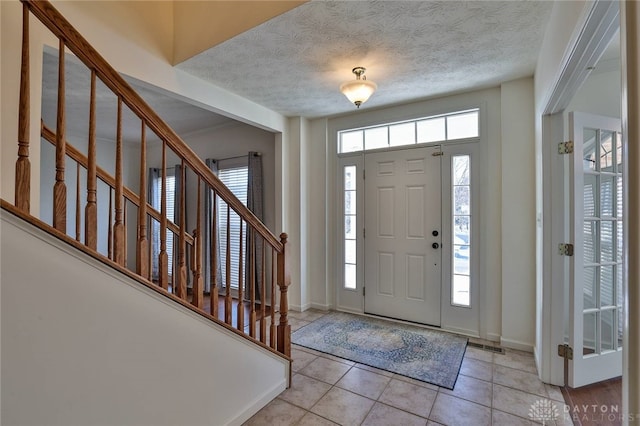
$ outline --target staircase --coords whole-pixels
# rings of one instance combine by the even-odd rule
[[[163,329],[163,338],[156,342],[150,335],[149,346],[157,345],[159,357],[171,352],[172,345],[185,345],[185,335],[208,341],[205,345],[186,339],[194,349],[184,350],[185,357],[172,363],[152,362],[150,369],[164,390],[167,369],[191,366],[192,381],[200,376],[218,379],[205,387],[218,397],[214,404],[225,408],[223,417],[197,417],[209,419],[207,424],[233,424],[245,419],[282,390],[276,364],[284,365],[285,387],[290,379],[290,328],[287,317],[288,307],[287,234],[276,237],[220,180],[48,1],[22,0],[22,57],[18,119],[18,156],[15,167],[15,201],[2,200],[3,285],[15,285],[24,274],[26,283],[37,281],[39,289],[45,280],[60,284],[46,289],[58,295],[47,299],[62,300],[105,298],[96,308],[112,315],[122,309],[122,317],[137,318],[130,323],[143,347],[150,327]],[[53,222],[45,223],[31,212],[31,164],[29,156],[30,101],[29,22],[32,14],[58,39],[58,104],[55,131],[41,123],[41,138],[55,145],[55,182],[39,191],[53,191]],[[71,52],[90,70],[91,78],[88,144],[85,152],[68,143],[65,133],[65,51]],[[114,177],[99,167],[96,152],[96,81],[101,81],[117,98],[117,112]],[[125,107],[140,120],[140,177],[135,190],[123,184],[123,111]],[[108,399],[91,407],[74,408],[65,398],[38,391],[44,405],[62,415],[39,419],[50,424],[91,420],[91,408],[97,413],[108,413]],[[147,154],[149,133],[162,141],[161,206],[155,209],[148,200]],[[34,312],[78,312],[77,324],[87,323],[89,327],[76,330],[79,334],[62,333],[70,340],[76,335],[88,344],[100,345],[87,330],[109,330],[102,325],[95,327],[90,310],[84,319],[82,306],[47,303]],[[217,223],[216,210],[227,208],[227,219],[234,213],[246,227],[246,235],[240,235],[239,260],[231,260],[230,231],[226,241],[219,241],[217,230],[231,223]],[[178,189],[177,224],[167,218],[167,158],[178,158],[182,175]],[[132,420],[151,424],[171,423],[172,416],[158,417],[163,401],[154,415],[140,415],[147,411],[128,400],[122,406],[124,413],[137,413],[132,417],[120,417],[116,424],[132,424]],[[92,354],[86,374],[99,369],[102,362],[109,368],[127,371],[127,366],[115,364],[107,349]],[[166,403],[181,412],[187,388],[167,397]],[[195,225],[187,230],[186,198],[195,199]],[[205,262],[215,273],[210,274],[209,306],[204,307]],[[245,280],[234,294],[228,280],[233,268]],[[186,407],[207,400],[199,397],[204,391],[195,384]],[[98,252],[98,235],[107,235],[108,253]],[[25,258],[39,266],[27,272],[16,268]],[[179,314],[174,321],[193,326],[193,330],[176,329],[168,318]],[[234,312],[234,298],[249,301],[248,325],[245,321],[244,303],[238,303]],[[186,175],[196,182],[197,194],[188,194]],[[104,388],[88,381],[84,392],[101,392]],[[108,205],[108,221],[102,220],[97,207]],[[148,371],[139,377],[130,376],[133,389],[137,380],[151,380]],[[67,188],[68,173],[76,174],[76,188]],[[172,259],[167,248],[170,233],[175,241]],[[75,211],[67,211],[67,199],[75,198]],[[189,364],[210,356],[210,365]],[[156,312],[159,322],[149,321],[148,312]],[[226,244],[226,258],[219,258],[220,246]],[[86,175],[85,191],[81,192],[80,177]],[[89,417],[73,417],[74,412],[88,412]],[[30,331],[46,339],[35,325]],[[252,363],[250,368],[242,368],[243,358]],[[196,424],[181,416],[180,424]],[[117,375],[122,381],[127,388],[127,375]],[[34,347],[46,350],[39,338]],[[212,206],[213,214],[206,215],[205,206]],[[111,423],[97,416],[94,423]],[[75,224],[75,232],[67,228],[67,222]],[[109,371],[96,380],[108,380]],[[217,357],[226,350],[224,363]],[[62,352],[72,357],[80,351]],[[112,305],[113,300],[120,298],[121,305]],[[254,385],[258,393],[245,391]],[[257,373],[256,366],[270,370]],[[229,354],[227,349],[235,347],[237,352]],[[88,264],[90,271],[78,272]],[[3,421],[8,414],[3,405]],[[76,166],[67,171],[70,162]]]

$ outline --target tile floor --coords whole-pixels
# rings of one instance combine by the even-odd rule
[[[545,424],[572,425],[571,420],[563,415],[564,399],[558,387],[546,385],[538,379],[532,354],[508,349],[502,355],[468,346],[454,391],[294,345],[292,346],[292,385],[250,419],[245,425],[285,426],[290,425],[344,425],[348,426],[452,425],[476,426],[489,425],[534,425],[529,416],[532,405],[544,400],[558,410],[559,417]],[[293,331],[323,316],[323,312],[311,310],[300,313],[290,312],[290,321]]]

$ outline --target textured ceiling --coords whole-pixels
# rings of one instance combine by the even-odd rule
[[[368,78],[376,82],[380,88],[361,109],[401,103],[478,88],[494,86],[511,79],[532,75],[552,2],[538,1],[443,1],[328,1],[314,0],[245,32],[178,65],[183,70],[264,106],[288,116],[320,117],[352,112],[356,109],[338,90],[340,83],[354,78],[351,69],[355,66],[366,66]],[[129,81],[139,93],[178,134],[184,135],[197,130],[240,123]],[[67,102],[67,134],[85,138],[88,133],[89,89],[90,74],[73,56],[67,54],[66,69]],[[42,118],[54,130],[57,98],[57,52],[50,49],[44,55]],[[98,82],[98,111],[97,136],[102,139],[115,140],[116,98]],[[140,121],[125,109],[123,136],[126,143],[139,141]]]
[[[324,1],[317,0],[302,5],[181,63],[178,68],[288,116],[319,117],[353,111],[355,107],[337,90],[341,82],[352,79],[351,69],[356,66],[366,66],[368,78],[378,84],[379,89],[362,108],[369,108],[412,101],[477,88],[494,86],[503,82],[533,74],[544,31],[553,3],[541,1]]]

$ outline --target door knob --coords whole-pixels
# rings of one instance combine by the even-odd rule
[[[432,245],[433,250],[434,249],[438,249],[439,248],[439,244],[436,242],[435,241]]]

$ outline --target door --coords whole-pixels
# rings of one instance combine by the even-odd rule
[[[441,299],[441,154],[439,146],[365,154],[365,312],[439,327],[441,321],[440,305]]]
[[[569,366],[569,386],[578,387],[618,376],[622,374],[623,234],[623,158],[620,119],[575,112],[569,114],[571,138],[574,142],[574,150],[572,166],[572,209],[574,252],[571,263],[569,340],[574,353]]]

